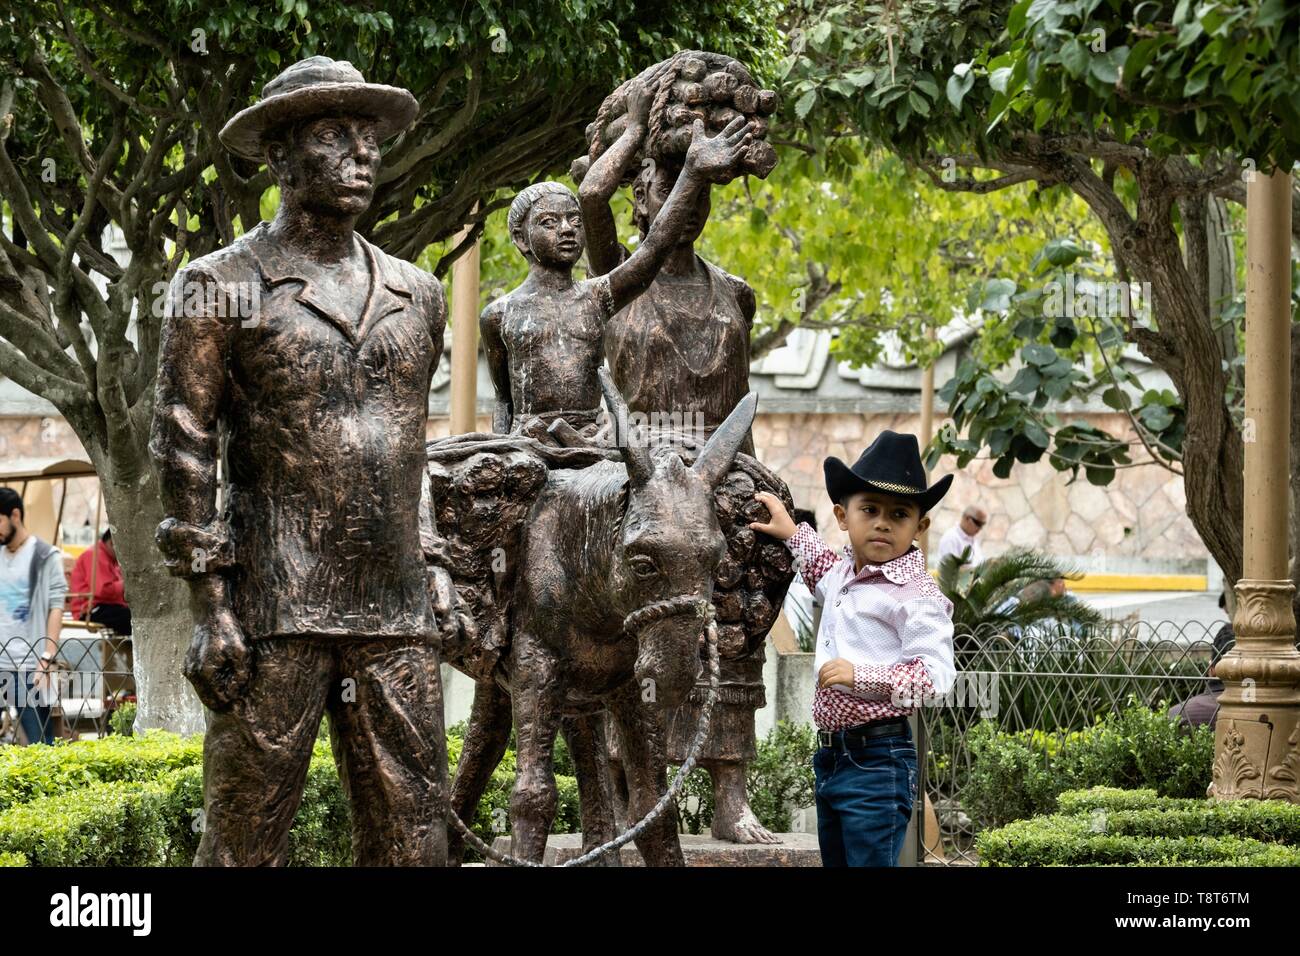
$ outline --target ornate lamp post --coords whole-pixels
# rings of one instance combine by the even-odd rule
[[[1247,187],[1246,379],[1244,543],[1243,578],[1236,584],[1235,649],[1217,665],[1217,674],[1225,681],[1217,724],[1210,796],[1220,799],[1250,798],[1300,800],[1300,654],[1295,648],[1296,624],[1292,603],[1294,587],[1288,576],[1288,512],[1291,336],[1290,297],[1291,177],[1285,169],[1269,175],[1257,174]]]

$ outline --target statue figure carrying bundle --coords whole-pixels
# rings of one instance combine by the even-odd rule
[[[709,193],[700,192],[689,224],[647,291],[608,322],[604,349],[614,381],[633,412],[702,419],[706,435],[749,389],[749,339],[756,308],[755,295],[747,283],[697,255],[693,246],[705,228],[711,207]],[[654,230],[682,173],[676,128],[703,110],[706,124],[743,118],[754,140],[737,172],[766,176],[775,165],[776,156],[765,139],[768,115],[776,109],[775,92],[758,90],[743,65],[718,54],[685,51],[646,71],[638,79],[658,89],[648,125],[642,130],[619,109],[624,86],[607,98],[588,133],[589,153],[573,164],[572,172],[581,178],[580,197],[592,271],[601,275],[617,267],[629,254],[619,243],[609,203],[619,186],[631,182],[636,225],[643,236]],[[724,692],[700,761],[713,779],[715,812],[711,830],[716,837],[742,843],[774,842],[749,807],[745,786],[747,762],[755,756],[753,713],[765,703],[762,675],[765,635],[773,622],[792,574],[782,545],[770,539],[759,545],[746,522],[736,522],[729,533],[729,559],[719,569],[718,619],[746,625],[746,645],[722,656]],[[671,718],[667,750],[671,762],[684,760],[705,688],[697,687],[688,705]],[[619,121],[625,130],[612,146],[604,146]],[[747,435],[741,451],[753,455],[752,439]],[[788,501],[788,491],[775,478],[779,496]]]
[[[519,738],[518,775],[511,807],[515,854],[539,860],[554,805],[551,747],[557,731],[565,734],[578,771],[586,850],[610,840],[619,814],[634,824],[664,791],[666,760],[683,761],[705,696],[698,677],[704,623],[684,612],[710,602],[724,671],[718,725],[705,750],[726,794],[717,804],[731,822],[723,835],[755,841],[771,839],[752,816],[744,796],[744,761],[753,755],[753,709],[761,703],[762,645],[793,574],[788,550],[747,527],[767,514],[753,492],[769,490],[791,505],[788,489],[748,453],[754,400],[745,387],[753,296],[744,283],[715,269],[707,278],[722,288],[722,301],[701,314],[718,319],[722,337],[686,344],[722,372],[692,382],[677,354],[661,372],[665,388],[684,384],[689,414],[639,401],[632,411],[693,428],[627,429],[628,409],[613,380],[599,384],[597,371],[610,346],[608,332],[661,282],[660,268],[690,249],[708,217],[709,184],[770,170],[774,155],[762,138],[775,96],[757,88],[739,63],[713,54],[677,54],[618,88],[592,127],[591,163],[574,164],[594,182],[624,181],[633,162],[664,172],[641,197],[642,240],[635,253],[604,251],[598,278],[574,283],[571,272],[589,235],[587,182],[581,206],[558,184],[542,183],[522,191],[510,210],[511,237],[530,264],[528,280],[485,310],[480,324],[497,394],[493,435],[468,435],[429,445],[434,552],[445,555],[462,623],[444,644],[445,658],[477,680],[475,704],[453,791],[454,811],[468,820],[505,748],[513,719]],[[681,862],[673,822],[660,819],[637,842],[648,862]],[[610,789],[604,759],[611,749],[626,770],[626,808]],[[676,623],[640,629],[638,607],[677,607]],[[628,532],[659,549],[652,555],[629,545]],[[592,400],[603,389],[610,422]],[[459,858],[459,840],[451,834],[451,858]],[[434,603],[448,602],[446,580]]]

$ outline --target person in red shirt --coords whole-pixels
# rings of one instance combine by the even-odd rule
[[[101,541],[78,556],[71,574],[69,601],[70,612],[79,620],[86,620],[88,610],[90,621],[102,624],[121,636],[131,635],[131,618],[124,594],[124,585],[121,567],[117,560],[110,530],[106,528],[101,537]],[[95,560],[94,583],[94,594],[91,596],[91,557]]]

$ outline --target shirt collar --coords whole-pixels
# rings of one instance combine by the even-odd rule
[[[410,283],[379,249],[371,244],[361,235],[354,233],[353,242],[364,254],[371,280],[370,296],[363,309],[359,328],[356,321],[350,321],[339,313],[331,302],[324,299],[313,287],[309,270],[303,268],[303,261],[276,248],[270,241],[268,223],[262,222],[246,236],[248,248],[266,282],[272,286],[291,280],[302,282],[296,298],[328,318],[355,343],[362,338],[375,321],[393,312],[402,310],[414,296]]]
[[[924,556],[920,549],[914,545],[908,551],[896,558],[883,564],[865,563],[855,577],[869,577],[879,574],[895,584],[902,585],[923,575],[928,573]],[[854,558],[851,546],[846,544],[842,553],[849,563],[850,570],[854,565]]]

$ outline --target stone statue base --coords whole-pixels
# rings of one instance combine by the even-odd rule
[[[707,835],[681,834],[680,839],[686,867],[821,867],[822,863],[816,833],[780,833],[774,835],[781,841],[776,844],[739,844],[719,840]],[[558,866],[581,855],[581,833],[552,834],[548,837],[543,861],[546,866]],[[626,866],[644,866],[643,860],[633,843],[621,847],[621,865]],[[509,854],[511,842],[509,836],[498,836],[493,845],[496,850]],[[488,866],[501,865],[489,861]]]

